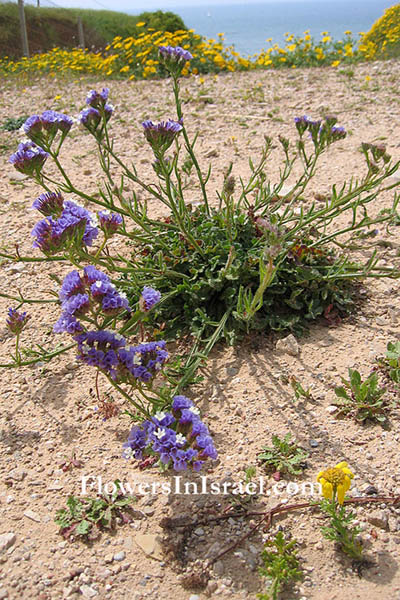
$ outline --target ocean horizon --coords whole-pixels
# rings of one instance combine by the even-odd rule
[[[180,15],[187,27],[208,38],[216,39],[219,32],[225,34],[225,44],[232,45],[243,55],[257,53],[270,45],[266,40],[272,37],[272,43],[284,44],[286,32],[296,35],[302,35],[305,30],[310,30],[311,35],[319,40],[322,31],[327,31],[336,40],[342,39],[345,30],[350,30],[358,41],[359,33],[368,31],[376,20],[382,16],[385,10],[396,3],[383,0],[322,0],[286,1],[273,0],[263,4],[258,3],[223,5],[178,6],[165,9]],[[125,11],[137,15],[138,11]]]

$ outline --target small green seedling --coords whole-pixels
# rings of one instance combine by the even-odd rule
[[[387,346],[387,350],[385,358],[379,360],[378,363],[383,369],[387,375],[395,384],[400,385],[400,342],[399,341],[395,342],[389,342]]]
[[[115,482],[116,490],[112,495],[101,494],[94,498],[89,497],[79,498],[72,495],[68,497],[67,503],[67,508],[58,510],[56,514],[55,522],[60,528],[59,532],[65,539],[72,540],[78,537],[87,541],[93,540],[98,538],[102,529],[114,529],[116,523],[116,519],[119,518],[125,523],[133,521],[129,512],[129,505],[133,502],[133,498],[124,496],[120,490],[120,483],[117,479]]]
[[[8,131],[15,131],[21,128],[22,125],[24,124],[28,117],[26,116],[21,116],[23,117],[15,118],[8,118],[1,127],[1,129]]]
[[[376,372],[371,373],[363,383],[359,371],[349,368],[349,381],[341,377],[343,386],[335,387],[335,394],[339,398],[338,409],[338,414],[354,417],[358,422],[364,422],[369,419],[384,423],[387,418],[386,414],[387,408],[384,398],[387,389],[379,386],[378,376]]]
[[[245,482],[246,484],[251,482],[253,478],[256,474],[256,467],[252,465],[253,466],[250,466],[245,469]]]
[[[321,528],[321,532],[325,538],[336,543],[338,549],[348,556],[356,560],[362,560],[362,544],[356,539],[362,529],[357,526],[351,525],[356,515],[352,512],[347,510],[343,505],[339,505],[334,501],[325,499],[320,502],[320,509],[330,518],[330,525]]]
[[[271,469],[280,473],[287,473],[295,475],[302,473],[304,466],[304,460],[308,457],[308,453],[299,447],[295,442],[291,442],[291,434],[287,433],[282,440],[276,435],[272,435],[272,447],[263,447],[263,453],[258,455],[258,459],[266,466]]]
[[[307,400],[312,400],[312,394],[310,389],[304,389],[302,385],[294,375],[290,375],[289,377],[282,377],[283,383],[288,384],[292,387],[296,400],[303,398]]]
[[[269,585],[266,593],[258,594],[259,600],[278,600],[280,594],[284,587],[293,582],[301,580],[303,575],[300,566],[295,547],[297,540],[286,541],[283,533],[279,531],[274,538],[266,542],[262,555],[264,566],[259,569],[259,573],[268,580]]]

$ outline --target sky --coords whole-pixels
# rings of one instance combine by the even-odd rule
[[[158,9],[165,10],[169,10],[179,6],[188,6],[188,0],[40,0],[43,6],[58,6],[76,8],[106,9],[120,11],[129,11],[131,14],[136,12],[139,13],[144,10],[153,10]],[[189,0],[189,3],[193,6],[201,6],[243,4],[247,3],[243,0]],[[249,3],[256,4],[267,4],[270,2],[279,2],[284,3],[287,1],[305,2],[307,0],[249,0]],[[36,4],[36,0],[25,0],[26,3],[32,4]],[[384,6],[387,3],[383,2]]]

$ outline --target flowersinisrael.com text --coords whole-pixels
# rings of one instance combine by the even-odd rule
[[[245,495],[272,495],[281,496],[285,495],[292,496],[298,495],[305,496],[321,496],[321,484],[314,482],[304,482],[298,483],[290,481],[279,481],[269,487],[270,480],[263,477],[251,482],[215,481],[209,480],[208,476],[201,476],[197,481],[187,481],[181,476],[175,476],[165,481],[145,481],[141,480],[117,481],[103,481],[102,475],[82,475],[81,482],[81,496],[89,495],[93,492],[99,494],[114,494],[119,488],[123,494],[155,495],[159,494],[166,495]]]

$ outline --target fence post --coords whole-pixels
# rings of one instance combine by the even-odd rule
[[[29,58],[30,55],[29,52],[28,38],[27,34],[25,17],[24,6],[24,0],[18,0],[19,14],[20,20],[21,34],[23,54]]]
[[[82,20],[80,16],[78,16],[78,32],[79,46],[83,49],[85,49],[85,43],[83,25]]]

